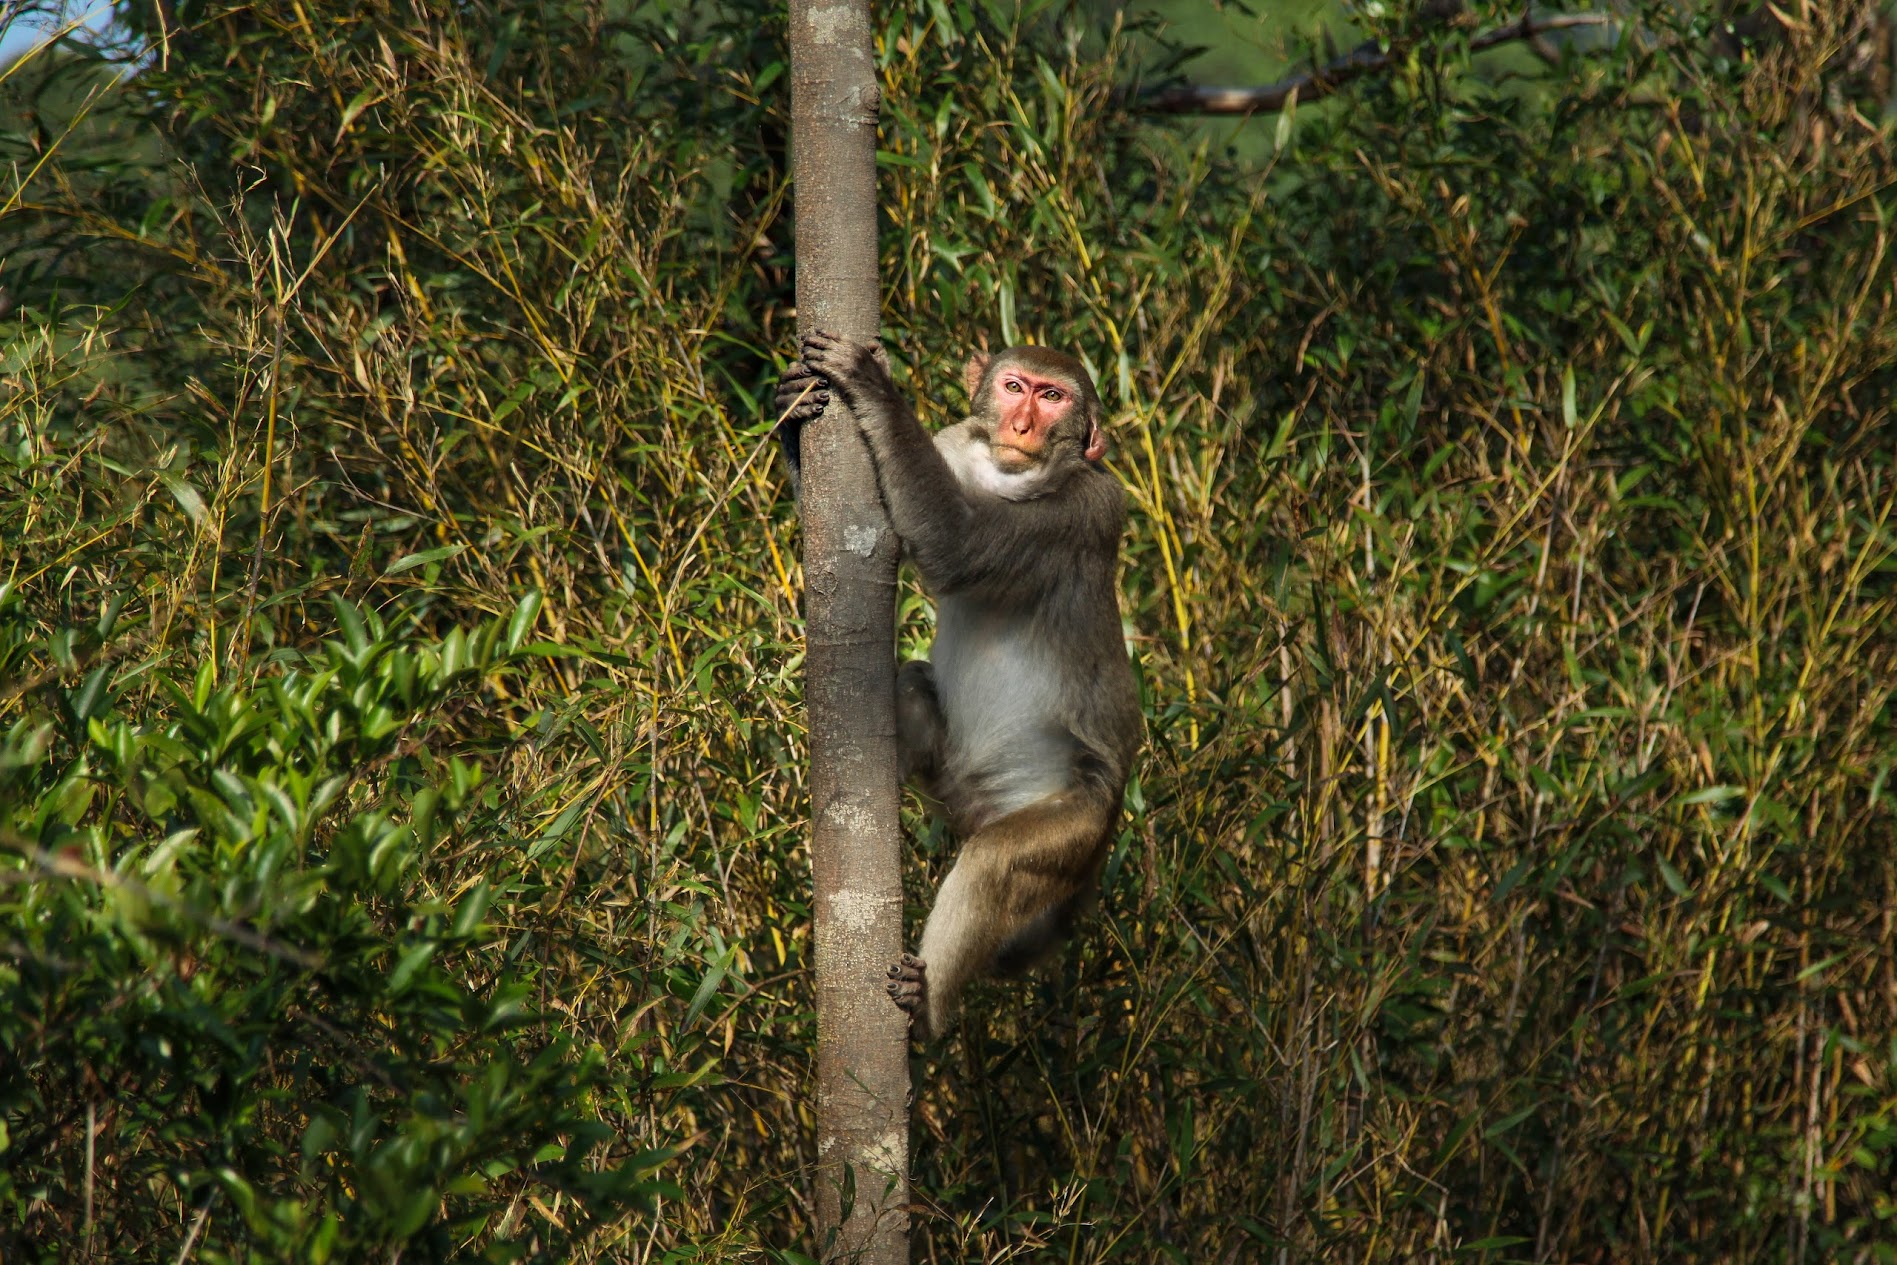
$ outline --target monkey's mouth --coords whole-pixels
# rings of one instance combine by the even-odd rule
[[[1022,468],[1036,463],[1040,458],[1038,451],[1016,446],[998,440],[993,443],[993,454],[997,464],[1006,467]]]

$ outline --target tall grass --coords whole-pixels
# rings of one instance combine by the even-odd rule
[[[1813,8],[1748,49],[1664,5],[1525,81],[1436,32],[1401,71],[1271,128],[1268,164],[1123,112],[1112,92],[1153,46],[1056,8],[889,7],[883,14],[886,341],[931,424],[955,414],[954,373],[971,342],[1046,341],[1086,356],[1113,411],[1111,463],[1136,505],[1123,585],[1150,733],[1095,919],[1046,977],[978,990],[960,1036],[918,1056],[917,1260],[1897,1260],[1897,962],[1893,962],[1893,364],[1889,93],[1888,20],[1861,4]],[[442,1150],[412,1180],[442,1183],[438,1211],[394,1209],[333,1251],[592,1260],[788,1260],[807,1248],[810,1030],[796,535],[761,405],[791,335],[779,14],[767,9],[263,4],[194,6],[119,101],[154,128],[139,165],[36,159],[32,134],[12,138],[0,510],[10,624],[0,726],[23,725],[4,806],[7,1010],[51,1014],[57,947],[30,933],[55,888],[132,945],[136,972],[189,985],[200,959],[261,953],[226,933],[272,919],[274,872],[228,883],[243,849],[172,852],[204,878],[156,940],[101,875],[147,867],[167,814],[121,794],[89,721],[201,745],[205,779],[233,759],[160,679],[265,696],[351,640],[339,611],[379,611],[378,654],[436,656],[457,626],[516,631],[456,689],[388,703],[415,738],[309,827],[299,874],[337,875],[352,812],[425,819],[400,885],[376,896],[324,879],[391,947],[435,936],[444,989],[466,993],[457,1077],[514,1058],[561,1088],[520,1136],[600,1121],[610,1142],[501,1164]],[[326,1081],[284,1070],[307,1029],[242,1007],[253,1038],[235,1054],[201,1033],[167,1061],[130,1058],[139,1034],[4,1019],[5,1200],[26,1259],[311,1254],[371,1157],[308,1140],[354,1094],[406,1138],[442,1109],[374,1068],[416,1004],[401,988],[347,995]],[[442,823],[414,805],[452,757],[483,762],[485,793]],[[953,843],[916,815],[911,909],[919,915]],[[538,1019],[490,1031],[472,1008],[518,988]],[[243,1147],[208,1069],[245,1068]],[[904,590],[905,651],[927,642],[927,605]],[[488,903],[454,938],[437,927],[480,884]],[[273,959],[321,997],[328,968]],[[102,669],[113,712],[78,705]]]

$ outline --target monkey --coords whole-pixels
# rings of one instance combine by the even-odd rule
[[[889,967],[887,990],[919,1041],[947,1034],[967,983],[981,975],[1014,975],[1037,965],[1069,934],[1095,891],[1143,731],[1136,682],[1122,635],[1116,571],[1126,514],[1124,489],[1103,466],[1102,408],[1091,375],[1070,355],[1034,345],[970,357],[964,375],[972,406],[968,418],[929,436],[895,386],[881,345],[815,332],[779,384],[777,402],[794,471],[799,428],[819,416],[834,394],[848,407],[867,443],[889,520],[937,605],[932,657],[902,664],[897,676],[896,725],[901,772],[947,820],[960,848],[925,921],[919,948]]]

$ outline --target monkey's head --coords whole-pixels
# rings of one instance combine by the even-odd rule
[[[1100,424],[1102,409],[1092,378],[1076,358],[1044,347],[1016,345],[993,356],[977,351],[965,365],[965,380],[971,400],[971,415],[985,425],[996,466],[1004,472],[1017,472],[1075,456],[1094,463],[1105,455],[1106,443]]]

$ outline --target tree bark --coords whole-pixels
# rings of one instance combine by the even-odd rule
[[[894,604],[899,545],[880,502],[867,449],[845,407],[834,396],[823,417],[804,429],[801,499],[807,640],[806,687],[810,732],[818,1107],[817,1246],[822,1260],[878,1265],[908,1265],[908,1021],[885,994],[886,969],[902,952],[901,848],[894,710]],[[797,319],[800,333],[816,329],[873,339],[880,328],[875,151],[879,99],[868,0],[791,0],[789,24],[792,92],[792,169],[795,197]]]

